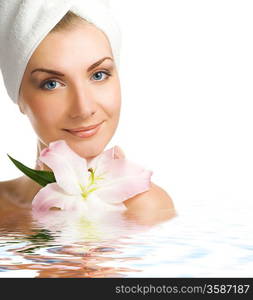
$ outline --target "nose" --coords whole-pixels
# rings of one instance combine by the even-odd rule
[[[81,86],[77,86],[72,89],[70,97],[70,103],[69,114],[70,118],[74,119],[79,118],[86,119],[95,114],[97,109],[97,105],[94,93],[94,90],[93,92],[82,84]]]

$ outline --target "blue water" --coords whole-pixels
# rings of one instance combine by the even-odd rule
[[[171,219],[152,226],[138,223],[134,220],[125,219],[120,215],[109,216],[100,222],[92,222],[85,220],[72,220],[49,227],[32,220],[28,217],[24,218],[20,215],[20,221],[12,225],[1,223],[0,230],[0,277],[157,277],[252,277],[253,273],[252,205],[242,206],[214,205],[199,201],[198,203],[188,204],[177,209],[177,215]]]

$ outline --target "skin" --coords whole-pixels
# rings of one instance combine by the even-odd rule
[[[87,24],[80,24],[75,30],[61,31],[49,34],[34,52],[27,66],[21,85],[19,103],[20,111],[28,117],[38,137],[38,145],[39,151],[48,146],[50,142],[59,139],[65,139],[69,146],[73,149],[82,157],[89,159],[100,154],[111,139],[118,125],[121,105],[121,98],[120,83],[115,64],[112,60],[107,59],[100,65],[91,71],[87,72],[90,65],[104,57],[113,57],[109,43],[105,35],[94,26]],[[63,130],[96,124],[105,121],[99,133],[89,139],[81,139],[76,137]],[[35,68],[43,68],[55,70],[64,74],[64,77],[37,71],[30,75]],[[39,86],[47,79],[52,79],[43,88]],[[110,72],[111,76],[98,71]]]
[[[54,140],[64,139],[71,148],[82,157],[88,160],[100,154],[112,138],[117,128],[119,120],[121,107],[121,95],[120,82],[109,41],[102,31],[84,21],[78,24],[73,28],[48,34],[34,52],[28,63],[21,83],[18,104],[21,113],[26,114],[38,138],[37,157],[39,157],[40,152]],[[130,218],[136,218],[136,214],[145,223],[165,220],[175,215],[172,199],[166,192],[152,182],[150,190],[125,201],[128,210],[126,216]],[[0,196],[4,198],[3,193],[11,200],[12,204],[16,204],[20,207],[30,207],[32,199],[41,187],[26,175],[16,179],[0,183],[2,192]],[[86,139],[80,139],[63,130],[96,124],[104,121],[99,132],[95,135]],[[64,76],[55,75],[39,71],[31,72],[38,68],[43,68],[61,72]],[[87,70],[91,65],[104,57],[108,57],[112,59],[105,59],[100,65],[89,71]],[[47,165],[36,163],[35,169],[52,171]],[[123,152],[120,148],[118,156],[125,157]],[[52,80],[47,82],[44,80]]]

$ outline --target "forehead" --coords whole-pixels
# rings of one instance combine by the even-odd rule
[[[38,64],[48,64],[50,65],[60,63],[60,64],[77,63],[81,60],[85,63],[89,64],[104,56],[112,56],[112,50],[107,36],[99,29],[93,25],[86,22],[80,22],[80,23],[70,28],[50,33],[46,36],[35,50],[28,63],[28,67],[33,67]]]

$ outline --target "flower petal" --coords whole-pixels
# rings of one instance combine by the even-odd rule
[[[125,159],[125,155],[121,148],[117,145],[103,152],[99,155],[91,160],[87,162],[88,168],[92,168],[95,172],[95,177],[99,177],[107,180],[112,179],[116,176],[117,176],[117,170],[120,175],[124,174],[124,170],[122,174],[122,168],[118,169],[118,165],[117,163],[114,169],[116,171],[115,175],[110,172],[113,170],[112,166],[112,162],[116,160],[126,161]],[[138,171],[139,173],[139,169],[134,171],[133,167],[130,171],[130,172],[134,172]],[[103,183],[103,185],[104,180],[103,180],[97,184]],[[120,166],[123,164],[121,163],[119,165]]]
[[[90,195],[86,201],[87,205],[87,213],[86,217],[90,219],[95,220],[102,218],[101,217],[109,212],[122,212],[126,210],[126,206],[122,203],[118,203],[114,204],[107,202],[106,199],[98,197],[99,196],[95,193],[94,193]]]
[[[42,214],[46,213],[51,209],[49,208],[55,207],[59,208],[63,210],[74,210],[77,206],[77,205],[80,200],[75,196],[67,195],[61,187],[56,183],[52,183],[47,185],[38,192],[34,198],[32,202],[32,208],[33,212],[42,213]]]
[[[108,184],[112,179],[113,181],[121,177],[144,176],[143,172],[151,172],[150,177],[153,173],[153,171],[145,169],[144,167],[136,163],[135,163],[123,158],[123,159],[104,160],[103,163],[103,169],[106,174],[105,179],[105,181],[101,181],[101,184],[104,185]]]
[[[113,154],[113,158],[116,159],[121,159],[125,158],[125,154],[122,149],[118,146],[116,145],[115,147],[114,145],[113,152],[114,150]]]
[[[87,163],[88,167],[88,168],[92,168],[96,170],[97,170],[97,174],[100,174],[106,172],[108,168],[107,166],[111,161],[116,159],[123,158],[123,151],[117,146],[115,146],[111,148],[104,151],[94,158],[92,159]]]
[[[119,203],[128,199],[140,193],[147,191],[150,187],[151,182],[151,178],[153,171],[145,169],[141,166],[131,162],[124,159],[118,159],[112,161],[107,165],[106,169],[110,170],[105,178],[105,180],[100,183],[99,187],[95,192],[99,197],[109,203]]]
[[[41,151],[39,159],[46,164],[53,170],[56,180],[60,187],[70,194],[80,194],[80,188],[79,184],[88,184],[89,173],[87,168],[87,164],[85,159],[81,157],[70,148],[64,140],[59,140],[50,143],[48,148],[46,148]]]

